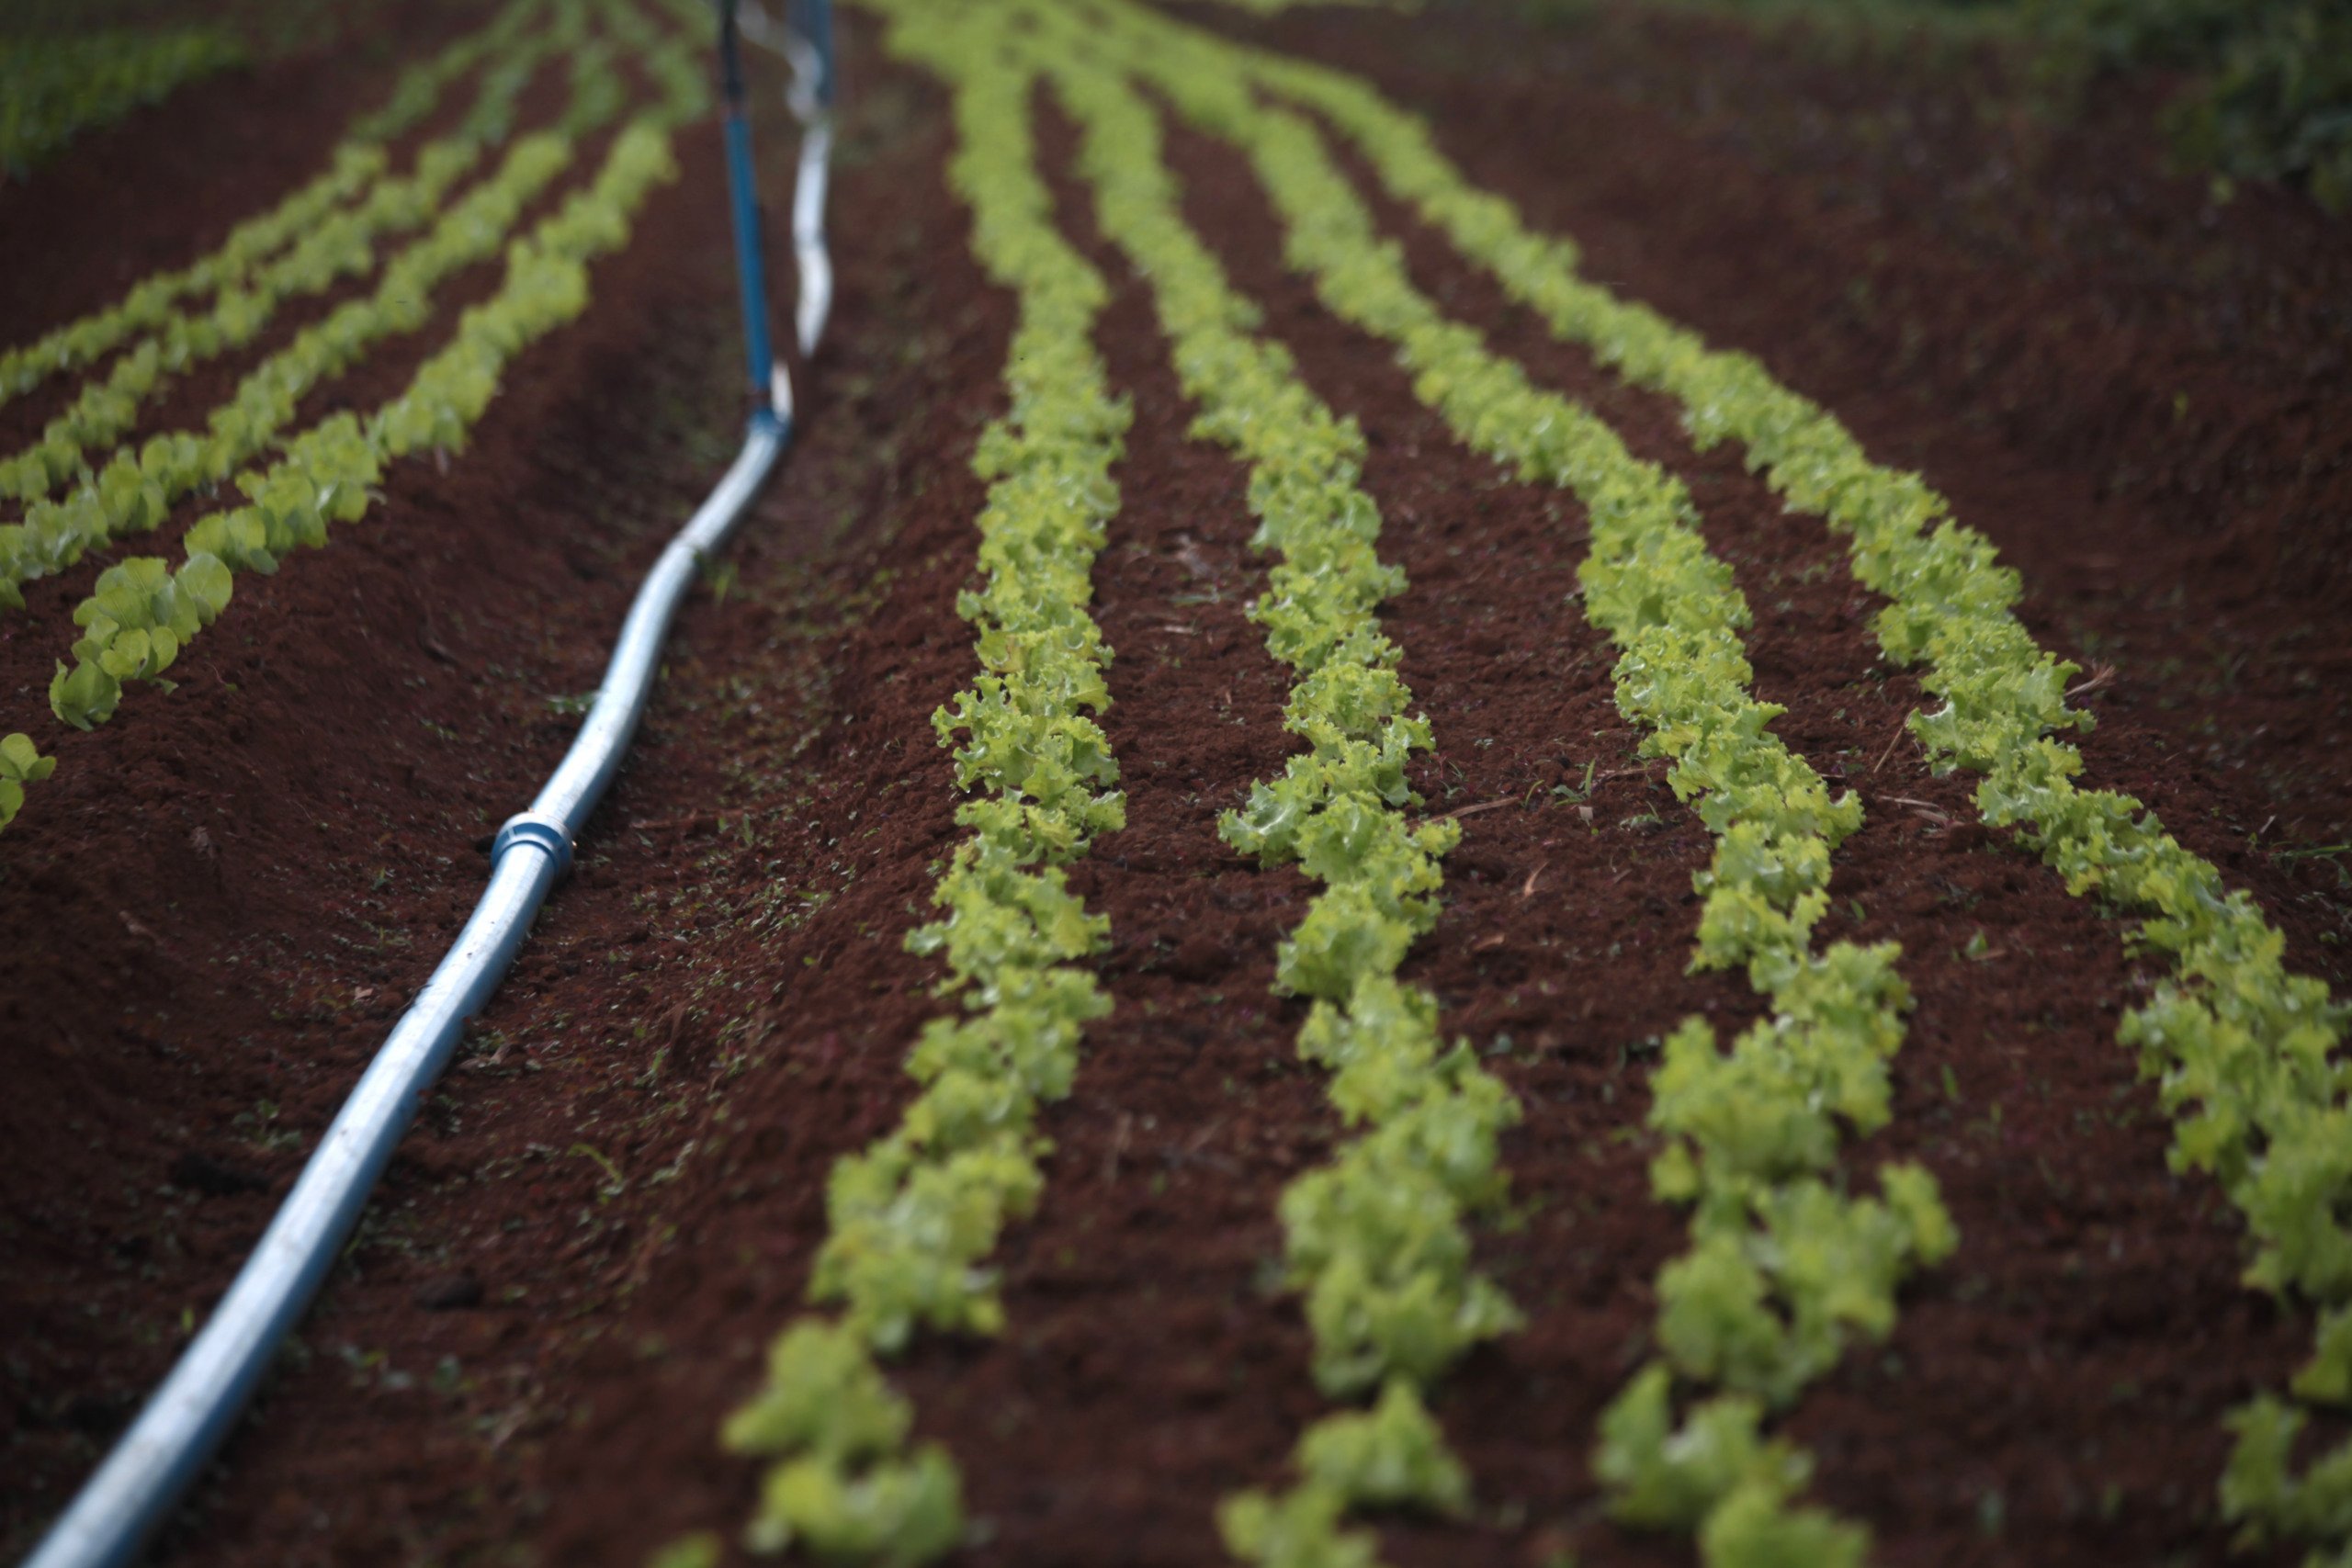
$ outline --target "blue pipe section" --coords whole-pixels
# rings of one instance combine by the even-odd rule
[[[756,0],[737,11],[741,39],[783,55],[792,73],[784,96],[804,128],[792,199],[791,237],[798,286],[793,323],[802,361],[811,358],[829,314],[833,291],[830,254],[825,235],[828,173],[833,132],[831,105],[838,89],[834,73],[830,0],[803,0],[792,9],[790,25],[780,31]]]
[[[736,0],[720,0],[718,40],[724,102],[726,158],[740,290],[741,294],[750,387],[754,408],[777,412],[779,390],[767,315],[763,239],[741,62]]]
[[[729,85],[726,148],[755,411],[742,449],[719,483],[662,555],[631,603],[595,703],[566,756],[528,809],[508,819],[492,840],[491,881],[464,930],[376,1055],[230,1289],[134,1422],[25,1563],[24,1568],[121,1568],[131,1562],[224,1441],[266,1372],[279,1345],[315,1297],[424,1096],[448,1065],[469,1019],[481,1010],[509,968],[548,893],[571,866],[577,837],[617,772],[650,694],[671,623],[704,564],[725,544],[792,438],[791,386],[771,353],[757,209],[734,38],[734,0],[721,0],[721,54]],[[796,185],[817,179],[815,193],[797,190],[830,296],[830,260],[822,254],[821,210],[828,136],[810,138]],[[829,102],[832,77],[829,4],[812,0],[813,41]]]

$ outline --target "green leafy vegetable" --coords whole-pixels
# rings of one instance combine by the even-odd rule
[[[820,1559],[892,1564],[930,1562],[963,1535],[956,1468],[934,1444],[908,1449],[909,1412],[873,1359],[900,1351],[919,1329],[994,1335],[1004,1324],[988,1260],[1005,1225],[1033,1210],[1043,1185],[1035,1109],[1069,1092],[1082,1028],[1110,1010],[1086,961],[1107,942],[1108,925],[1070,893],[1062,865],[1125,820],[1115,761],[1095,717],[1110,702],[1102,672],[1111,656],[1088,612],[1092,566],[1119,496],[1109,477],[1129,420],[1090,344],[1107,290],[1098,274],[1057,234],[1026,123],[1031,75],[1002,60],[975,17],[894,27],[890,45],[949,80],[959,138],[950,179],[971,209],[981,265],[1016,295],[1020,314],[1005,371],[1012,411],[982,434],[973,466],[991,484],[978,523],[982,587],[960,598],[985,672],[933,717],[939,742],[954,753],[959,785],[982,791],[957,811],[966,829],[933,896],[944,917],[910,934],[909,948],[943,956],[963,1015],[933,1020],[910,1055],[907,1071],[924,1087],[893,1133],[835,1165],[827,1191],[830,1231],[811,1273],[810,1299],[842,1305],[838,1322],[800,1321],[776,1343],[765,1390],[728,1424],[727,1443],[775,1456],[748,1540],[764,1551],[803,1541]]]

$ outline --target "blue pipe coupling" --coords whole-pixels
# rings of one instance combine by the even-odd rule
[[[553,816],[528,810],[512,816],[498,830],[492,846],[491,856],[493,875],[506,851],[519,843],[530,843],[541,849],[552,864],[554,879],[559,880],[567,875],[574,861],[575,844],[566,822]]]

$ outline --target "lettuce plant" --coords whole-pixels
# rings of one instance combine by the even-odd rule
[[[31,739],[21,733],[12,733],[0,739],[0,828],[4,828],[15,818],[24,803],[26,785],[45,780],[55,769],[55,757],[40,755]]]
[[[1091,569],[1119,495],[1110,478],[1129,420],[1091,346],[1092,326],[1108,296],[1101,276],[1057,235],[1026,121],[1032,73],[1003,59],[980,18],[917,20],[894,7],[890,46],[949,81],[959,140],[948,174],[971,211],[983,269],[1015,294],[1019,313],[1005,372],[1012,412],[983,433],[973,467],[990,485],[978,522],[981,587],[960,597],[958,610],[974,626],[981,673],[933,718],[968,797],[956,813],[965,830],[933,895],[944,916],[910,934],[910,950],[942,955],[961,1014],[932,1020],[910,1054],[907,1070],[923,1088],[889,1134],[836,1164],[828,1185],[829,1232],[810,1274],[810,1300],[841,1307],[838,1320],[801,1319],[776,1342],[765,1388],[729,1423],[727,1445],[775,1460],[746,1540],[762,1551],[802,1541],[822,1559],[895,1564],[931,1562],[963,1537],[956,1471],[937,1445],[909,1446],[909,1408],[889,1388],[875,1358],[899,1353],[919,1331],[993,1335],[1004,1325],[989,1259],[1005,1225],[1033,1211],[1043,1186],[1036,1109],[1069,1092],[1082,1029],[1110,1009],[1086,961],[1107,943],[1108,925],[1069,891],[1063,865],[1125,821],[1116,761],[1095,717],[1110,702],[1102,672],[1112,655],[1088,612]]]

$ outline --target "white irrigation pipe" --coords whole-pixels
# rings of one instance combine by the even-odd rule
[[[824,229],[828,178],[833,131],[830,112],[822,111],[807,121],[793,202],[792,236],[798,286],[796,307],[797,335],[804,358],[813,353],[830,312],[833,291],[832,269]]]
[[[796,183],[792,218],[792,235],[798,285],[796,311],[797,338],[804,356],[813,352],[828,316],[832,296],[832,272],[823,225],[833,130],[831,111],[835,85],[829,15],[825,6],[802,0],[804,31],[780,24],[755,0],[743,0],[739,19],[743,39],[784,57],[793,74],[786,91],[786,102],[806,129]]]
[[[24,1568],[116,1568],[131,1561],[228,1436],[283,1340],[314,1297],[425,1093],[448,1064],[469,1019],[484,1005],[513,961],[547,895],[571,864],[575,840],[618,768],[650,692],[670,623],[705,561],[724,544],[791,439],[790,386],[781,365],[765,365],[765,305],[739,78],[730,59],[728,147],[757,411],[739,457],[647,576],[626,618],[596,701],[571,748],[528,810],[505,822],[492,843],[491,881],[468,924],[368,1067],[229,1291],[135,1421],[26,1562]],[[796,182],[794,239],[804,274],[799,324],[803,350],[813,347],[831,291],[820,216],[831,126],[821,113],[810,118]],[[814,51],[830,101],[830,37]],[[729,0],[721,0],[723,52],[733,52]]]

